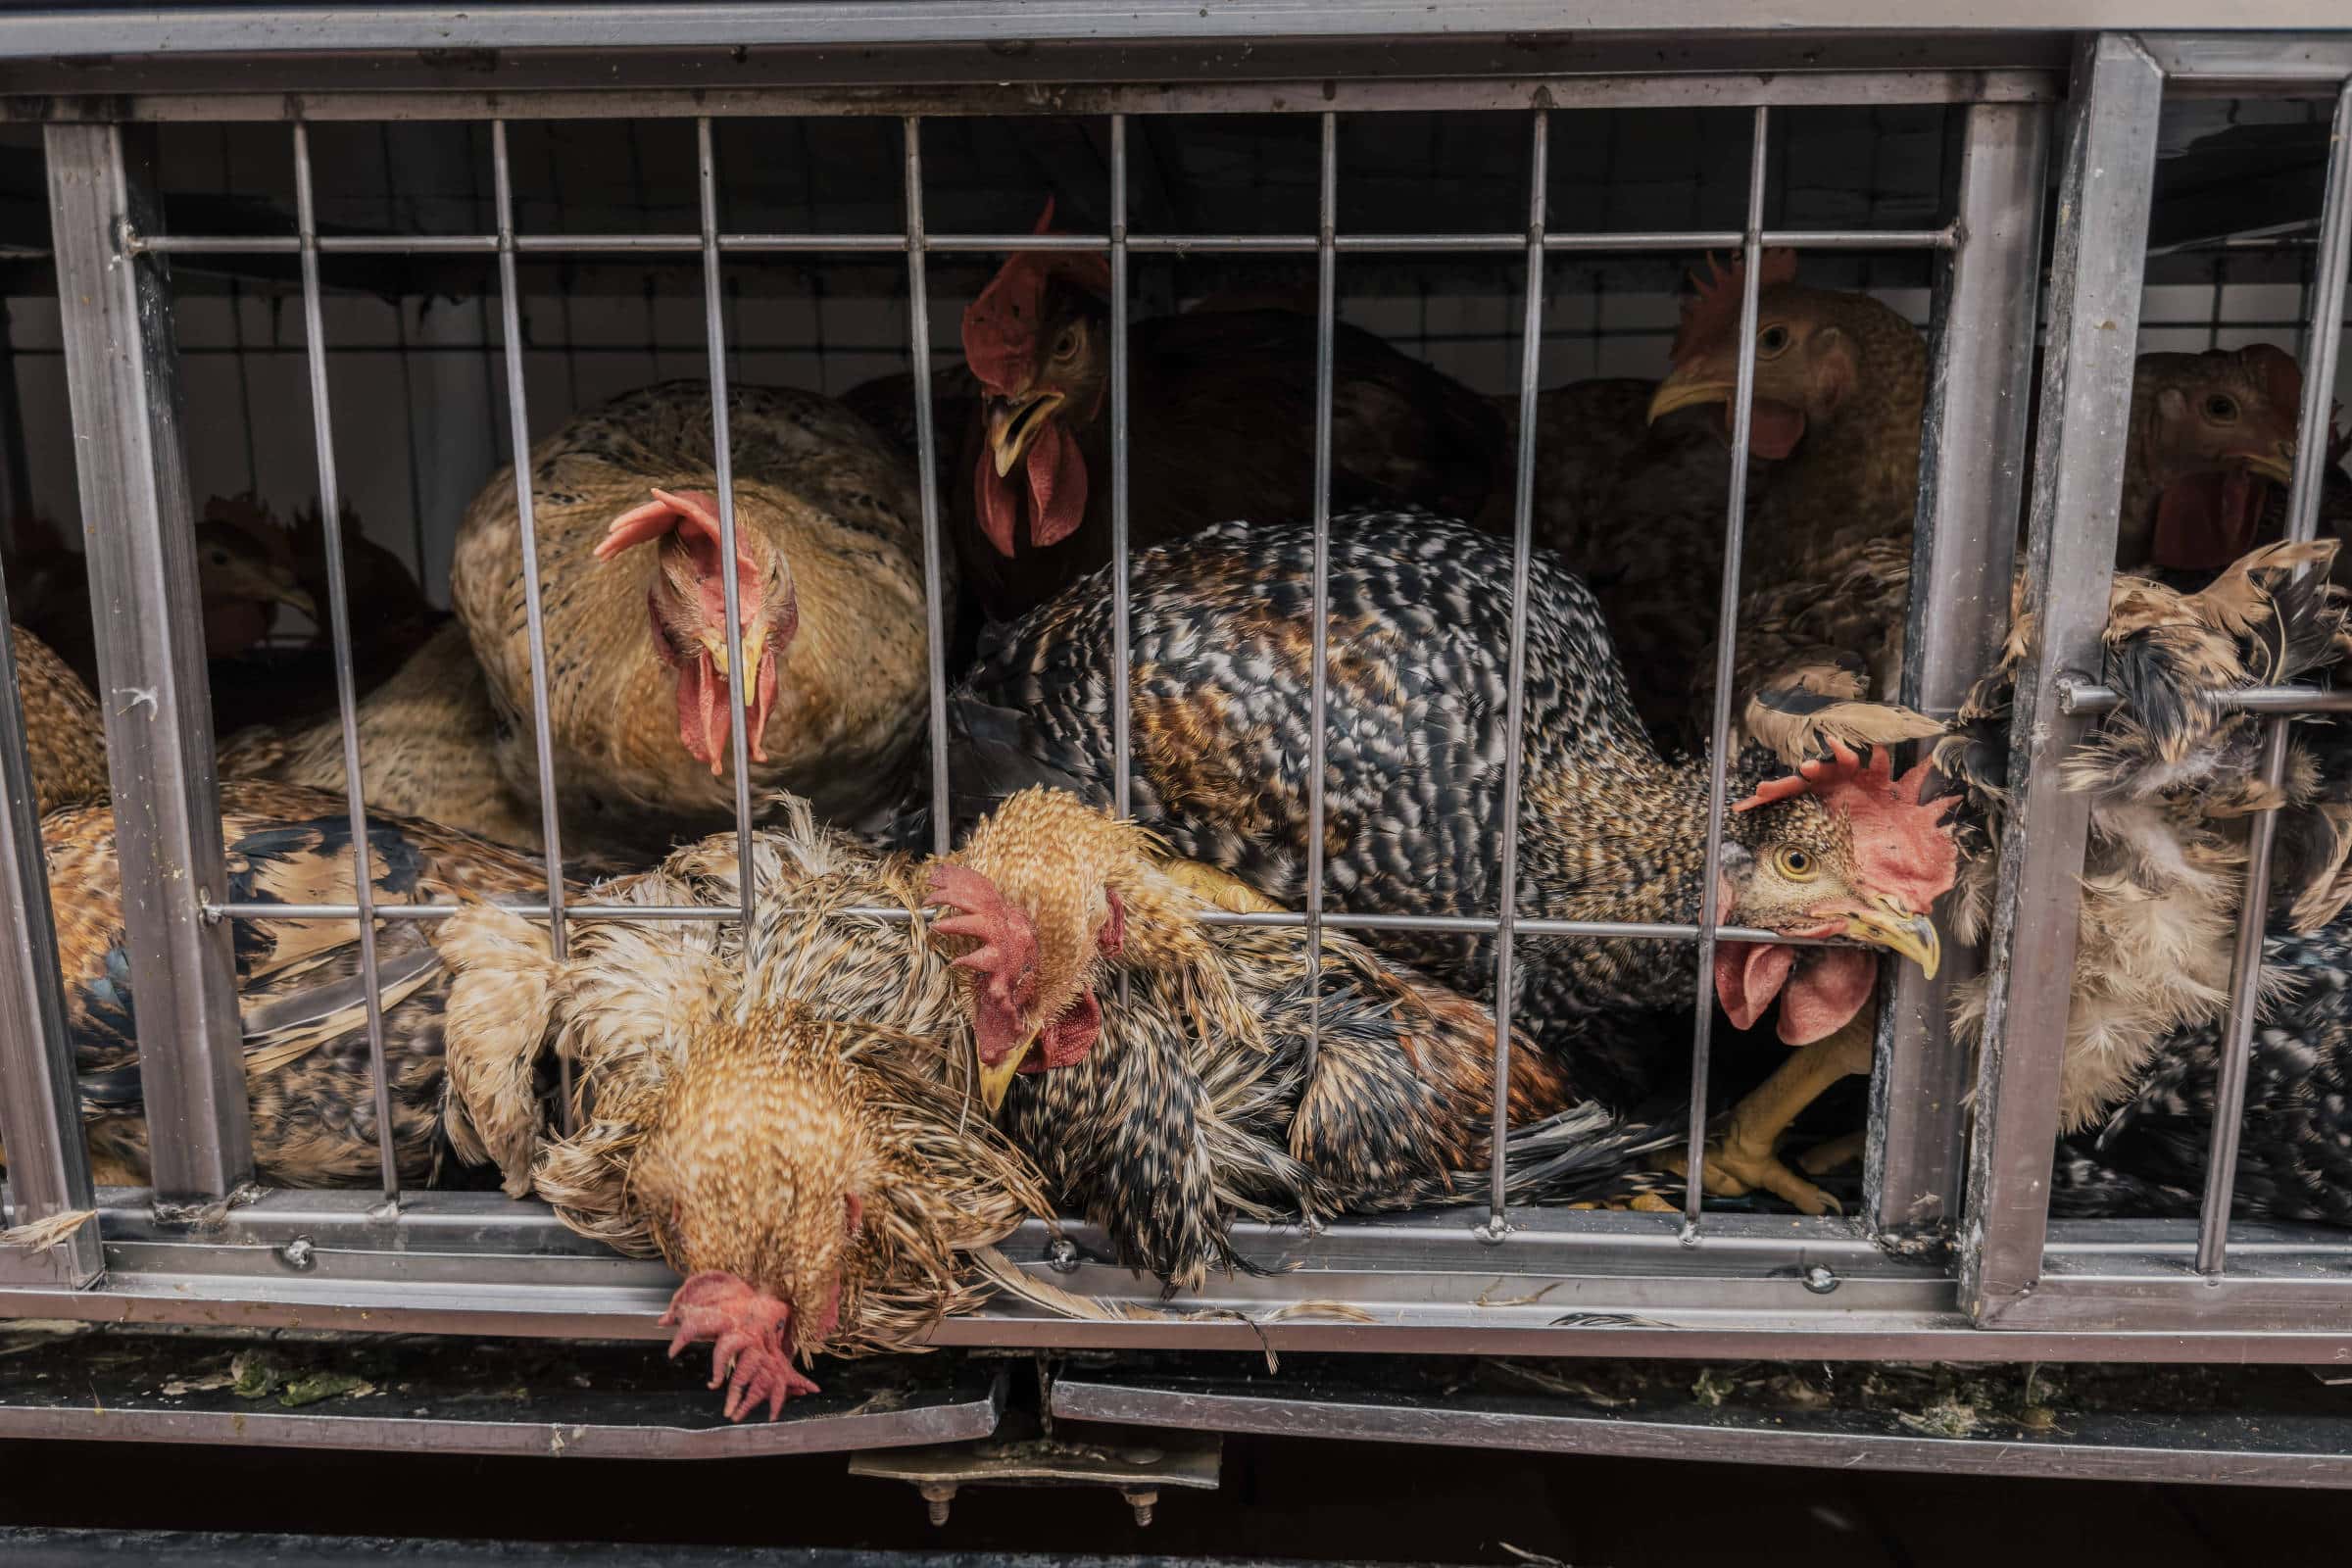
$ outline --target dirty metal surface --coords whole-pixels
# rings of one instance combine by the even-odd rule
[[[654,1345],[306,1335],[294,1331],[220,1333],[23,1320],[0,1326],[0,1438],[92,1439],[438,1452],[647,1458],[731,1457],[939,1443],[986,1436],[996,1428],[1004,1391],[998,1369],[946,1354],[817,1364],[818,1395],[791,1400],[778,1421],[728,1424],[709,1388],[708,1348],[695,1347],[672,1363]]]
[[[1052,1408],[1059,1418],[1280,1435],[1549,1451],[1960,1473],[2352,1489],[2352,1370],[2343,1367],[1844,1365],[1820,1362],[1452,1361],[1288,1356],[1277,1374],[1238,1358],[1162,1359],[1069,1371],[1054,1384]]]
[[[946,1524],[954,1498],[963,1487],[1098,1487],[1117,1491],[1133,1507],[1138,1525],[1149,1525],[1161,1489],[1215,1490],[1219,1484],[1223,1438],[1218,1433],[1175,1428],[1158,1432],[1132,1425],[1098,1425],[1060,1420],[1043,1427],[1031,1412],[1016,1409],[996,1433],[976,1441],[852,1455],[849,1468],[852,1475],[909,1483],[928,1505],[933,1524]]]

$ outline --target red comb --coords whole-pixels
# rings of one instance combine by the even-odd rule
[[[1670,362],[1677,366],[1737,324],[1741,305],[1744,259],[1736,259],[1728,270],[1721,267],[1711,254],[1706,260],[1708,275],[1702,278],[1694,271],[1689,275],[1695,293],[1683,304],[1680,325],[1670,352]],[[1761,252],[1760,291],[1795,281],[1797,259],[1793,249],[1774,249]]]
[[[1956,839],[1945,819],[1957,797],[1923,805],[1920,799],[1931,767],[1924,760],[1899,778],[1893,776],[1890,753],[1881,747],[1866,764],[1849,749],[1833,739],[1831,759],[1805,761],[1797,774],[1762,783],[1752,796],[1734,804],[1733,810],[1745,811],[1810,793],[1851,823],[1861,892],[1891,894],[1913,912],[1925,912],[1956,880],[1958,854]]]
[[[959,913],[933,921],[933,932],[973,938],[981,945],[953,960],[956,966],[975,970],[987,977],[987,989],[1003,1006],[1015,1006],[1028,1001],[1017,994],[1025,984],[1033,985],[1038,949],[1033,924],[1024,913],[1010,905],[991,879],[970,867],[942,861],[931,868],[926,903],[957,909]]]
[[[1107,258],[1085,252],[1015,252],[963,314],[961,335],[968,368],[983,384],[1000,395],[1016,395],[1035,378],[1046,288],[1053,277],[1065,277],[1095,293],[1107,296],[1111,288]],[[1052,233],[1054,203],[1050,196],[1033,233]]]
[[[2272,405],[2290,418],[2299,407],[2303,388],[2303,373],[2293,357],[2274,344],[2256,342],[2239,351],[2241,362],[2265,391]]]

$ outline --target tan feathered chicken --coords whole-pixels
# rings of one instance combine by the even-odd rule
[[[443,626],[394,675],[359,701],[357,713],[366,800],[370,808],[407,813],[534,853],[544,848],[539,810],[510,788],[498,756],[503,726],[463,628],[453,622]],[[321,720],[245,729],[221,745],[218,760],[220,777],[276,781],[339,793],[347,787],[339,716],[331,713]],[[569,851],[586,846],[567,841]]]
[[[919,517],[912,475],[871,429],[829,399],[790,390],[736,386],[728,403],[737,515],[744,672],[730,674],[727,660],[710,403],[705,384],[676,381],[637,391],[572,420],[534,449],[530,462],[542,577],[556,775],[567,821],[580,812],[615,823],[642,816],[663,826],[731,816],[729,704],[745,706],[756,791],[797,790],[828,815],[869,808],[907,762],[921,730],[926,651]],[[524,599],[514,480],[502,471],[479,494],[462,524],[453,559],[452,596],[509,728],[497,751],[511,788],[536,801]]]
[[[40,811],[44,813],[66,805],[107,799],[109,788],[103,719],[93,696],[74,670],[34,634],[12,622],[10,630],[27,748]]]
[[[1764,741],[1791,765],[1820,752],[1826,740],[1881,744],[1936,734],[1942,726],[1890,703],[1860,700],[1893,695],[1899,684],[1926,385],[1926,347],[1916,327],[1869,296],[1802,287],[1791,252],[1766,252],[1759,286],[1751,436],[1752,454],[1775,465],[1745,537],[1734,678],[1734,727]],[[1708,408],[1728,436],[1740,346],[1741,267],[1712,272],[1686,305],[1669,373],[1649,404],[1652,419],[1689,408]],[[1707,658],[1693,687],[1702,714],[1713,698],[1712,659]],[[1704,615],[1712,585],[1687,585],[1691,612]]]
[[[2275,489],[2291,481],[2302,391],[2302,372],[2290,355],[2268,343],[2231,351],[2141,355],[2136,364],[2118,528],[2117,566],[2126,571],[2165,570],[2212,574],[2235,562],[2256,544],[2260,523]]]

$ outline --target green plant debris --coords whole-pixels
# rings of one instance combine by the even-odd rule
[[[1712,1366],[1701,1367],[1691,1389],[1692,1398],[1701,1406],[1720,1407],[1733,1396],[1739,1392],[1740,1382],[1735,1374]]]
[[[257,1350],[238,1353],[230,1362],[231,1390],[238,1397],[257,1399],[266,1397],[277,1390],[285,1381],[284,1369],[273,1356]]]
[[[1956,1439],[1971,1436],[1981,1428],[1983,1422],[1975,1406],[1954,1398],[1943,1398],[1916,1411],[1896,1412],[1896,1422],[1908,1430],[1931,1436]]]
[[[357,1376],[343,1373],[318,1372],[287,1382],[278,1395],[277,1402],[283,1407],[298,1408],[341,1396],[362,1396],[374,1393],[373,1386]]]

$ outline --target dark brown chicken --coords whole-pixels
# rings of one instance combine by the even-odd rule
[[[983,390],[982,406],[964,429],[951,537],[989,618],[1010,619],[1110,560],[1109,276],[1102,257],[1067,251],[1015,254],[963,315],[965,363]],[[1137,551],[1229,518],[1303,519],[1313,512],[1317,322],[1309,316],[1280,310],[1200,311],[1130,323],[1130,536]],[[1332,487],[1334,506],[1423,504],[1459,517],[1480,515],[1504,449],[1503,419],[1486,400],[1367,333],[1340,324],[1334,336]],[[1051,203],[1037,231],[1051,232]]]
[[[2129,571],[2164,570],[2212,575],[2236,561],[2257,543],[2261,521],[2276,490],[2289,482],[2297,440],[2303,375],[2291,356],[2270,344],[2257,344],[2233,351],[2146,354],[2137,359],[2118,525],[2117,567]]]
[[[103,720],[93,696],[77,675],[34,634],[13,623],[10,630],[27,750],[40,812],[46,813],[65,805],[107,800],[109,788]]]
[[[1750,442],[1754,456],[1775,466],[1745,537],[1732,710],[1737,730],[1765,740],[1788,763],[1819,754],[1825,740],[1882,744],[1938,733],[1940,725],[1889,704],[1857,700],[1893,695],[1899,685],[1926,384],[1926,348],[1919,331],[1890,309],[1868,296],[1799,286],[1793,252],[1766,252],[1760,281]],[[1738,265],[1697,283],[1672,349],[1672,370],[1652,396],[1651,418],[1693,407],[1713,412],[1718,431],[1728,433],[1739,361],[1742,269]],[[1716,588],[1694,581],[1682,590],[1687,612],[1705,618]],[[1712,659],[1702,659],[1691,688],[1702,715],[1713,699]],[[1750,696],[1801,688],[1796,701],[1750,706]]]

